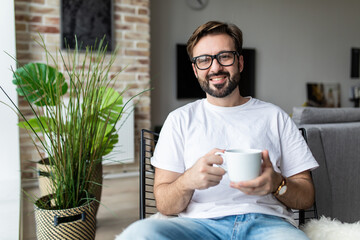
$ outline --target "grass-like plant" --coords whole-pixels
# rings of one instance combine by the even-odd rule
[[[94,199],[91,195],[91,188],[98,183],[94,181],[93,177],[96,170],[96,166],[101,163],[104,156],[112,151],[118,139],[116,125],[121,118],[125,107],[128,102],[123,102],[123,94],[126,90],[119,92],[114,89],[114,82],[117,77],[110,77],[110,71],[117,54],[117,50],[109,54],[106,46],[101,40],[97,46],[88,46],[84,52],[80,52],[77,44],[74,50],[66,50],[65,55],[60,49],[55,56],[51,55],[43,41],[39,43],[45,51],[47,64],[39,63],[30,63],[14,71],[14,78],[13,83],[17,85],[17,92],[28,102],[35,118],[27,119],[15,105],[23,120],[18,125],[28,130],[39,154],[45,153],[51,167],[49,176],[51,185],[50,189],[53,194],[51,202],[39,203],[40,207],[47,209],[64,209],[81,206]]]

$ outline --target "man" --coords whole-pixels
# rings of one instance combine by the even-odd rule
[[[211,21],[197,28],[188,41],[187,48],[194,72],[202,88],[206,93],[206,98],[186,105],[170,113],[161,131],[152,162],[156,168],[155,175],[154,192],[158,210],[165,215],[179,215],[179,217],[167,220],[149,219],[137,222],[128,228],[122,235],[123,239],[272,239],[308,239],[304,233],[296,227],[289,208],[304,209],[312,206],[314,199],[314,188],[309,171],[318,166],[301,135],[289,116],[276,106],[250,97],[242,97],[238,87],[244,64],[242,54],[242,32],[235,25]],[[216,166],[223,163],[223,159],[214,153],[230,148],[256,148],[264,149],[261,175],[255,179],[243,182],[230,182],[224,169]]]

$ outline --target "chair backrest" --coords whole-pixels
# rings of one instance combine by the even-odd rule
[[[153,192],[154,176],[154,169],[150,162],[150,160],[153,154],[159,135],[155,132],[143,129],[141,132],[141,140],[140,163],[140,219],[146,218],[156,213],[157,213],[156,204]],[[312,208],[305,210],[296,210],[294,214],[297,214],[296,221],[297,219],[300,225],[304,223],[308,220],[314,218],[318,218],[316,207],[316,203]],[[304,128],[299,129],[306,141],[306,132]]]
[[[314,202],[314,205],[309,209],[294,210],[294,213],[299,215],[294,219],[297,220],[298,220],[299,225],[301,225],[305,223],[307,221],[314,218],[318,219],[318,215],[317,211],[316,202]],[[307,143],[307,136],[305,128],[299,128],[299,130],[304,138]]]
[[[153,191],[154,177],[154,169],[150,162],[158,138],[158,134],[154,132],[147,130],[143,129],[141,132],[140,167],[140,219],[143,219],[152,215],[157,212]]]

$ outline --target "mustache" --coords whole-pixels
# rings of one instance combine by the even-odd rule
[[[206,76],[206,80],[209,81],[210,78],[221,75],[226,75],[224,76],[230,77],[230,73],[223,71],[219,71],[219,72],[211,74],[209,74]]]

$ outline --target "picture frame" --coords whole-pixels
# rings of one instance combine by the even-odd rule
[[[88,46],[92,46],[104,38],[104,43],[107,44],[107,51],[112,51],[113,45],[113,19],[113,5],[112,0],[61,0],[61,43],[62,49],[70,48],[71,49],[75,49],[75,35],[79,44],[80,44],[79,49],[84,50]]]

